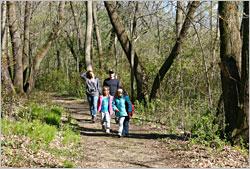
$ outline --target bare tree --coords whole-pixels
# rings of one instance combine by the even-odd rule
[[[20,33],[18,29],[18,25],[16,15],[15,4],[16,2],[11,1],[7,1],[8,13],[9,26],[11,38],[12,48],[13,56],[15,64],[14,65],[14,85],[17,93],[24,93],[23,86],[23,75],[22,56],[22,45],[20,35]]]
[[[116,5],[115,2],[109,1],[105,1],[105,6],[108,12],[110,20],[117,35],[119,41],[123,49],[126,54],[128,60],[131,65],[131,48],[132,46],[124,27],[121,21],[120,20],[118,13],[116,9]],[[144,67],[142,66],[136,53],[135,51],[134,53],[134,72],[136,80],[137,86],[137,99],[140,101],[145,100],[145,96],[147,96],[148,90],[148,86],[147,81],[148,83],[148,77]]]
[[[79,15],[76,10],[75,5],[73,1],[70,1],[70,2],[72,13],[74,17],[74,22],[76,27],[77,33],[78,44],[79,52],[82,57],[81,58],[77,55],[78,54],[74,55],[77,63],[77,72],[79,72],[83,67],[83,62],[79,60],[84,57],[84,44],[83,35],[80,22],[80,19],[78,15]],[[73,45],[71,49],[72,51],[73,47]]]
[[[8,71],[7,56],[6,40],[7,32],[8,27],[6,27],[7,17],[7,12],[6,1],[3,1],[1,5],[1,14],[2,18],[1,29],[2,33],[1,34],[1,79],[3,84],[2,88],[6,93],[11,95],[15,93],[15,91],[10,75]]]
[[[96,9],[97,8],[97,4],[96,3],[98,2],[93,2],[93,16],[94,24],[94,28],[96,35],[97,43],[98,47],[99,61],[99,68],[101,68],[101,61],[100,59],[103,54],[103,50],[102,46],[101,37],[99,26],[98,21]]]
[[[200,3],[199,1],[192,1],[194,2],[190,2],[190,7],[187,14],[186,18],[183,25],[179,36],[169,56],[157,74],[155,79],[154,80],[150,96],[150,100],[155,99],[157,91],[160,85],[160,84],[164,77],[167,72],[173,63],[174,59],[181,53],[182,46],[184,39],[186,36],[192,20],[194,16],[194,13],[198,7]]]
[[[181,1],[177,1],[176,17],[176,37],[178,37],[180,33],[182,27],[183,17],[183,11],[182,13],[183,8],[182,10],[183,2]]]
[[[59,19],[53,30],[45,43],[41,49],[39,50],[34,59],[31,70],[29,79],[27,85],[28,85],[27,90],[28,93],[32,92],[35,84],[35,79],[39,69],[40,65],[41,62],[47,53],[53,42],[57,37],[61,30],[61,27],[62,23],[64,16],[63,18],[65,2],[64,1],[60,1],[59,6],[58,13],[58,17]]]
[[[27,76],[28,71],[29,61],[29,49],[30,43],[29,45],[30,37],[29,39],[30,29],[29,31],[30,26],[31,8],[31,2],[27,1],[26,0],[25,9],[24,28],[24,37],[23,54],[22,62],[23,66],[23,74],[24,82],[24,86],[28,79],[28,74]]]
[[[87,1],[86,4],[86,21],[87,19],[86,26],[86,30],[85,47],[85,68],[88,70],[92,69],[91,58],[91,46],[92,30],[92,24],[93,20],[92,13],[92,1]]]

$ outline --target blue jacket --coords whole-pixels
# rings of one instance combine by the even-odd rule
[[[116,97],[113,101],[113,103],[112,103],[114,111],[117,109],[119,110],[119,112],[115,112],[115,115],[118,116],[128,116],[128,113],[126,111],[126,106],[125,102],[129,103],[128,104],[128,112],[132,112],[132,107],[130,103],[129,97],[127,96],[128,95],[124,96],[124,93],[120,99],[120,97]]]

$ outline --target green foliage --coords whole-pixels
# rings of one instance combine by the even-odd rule
[[[76,74],[76,72],[72,72],[70,75],[70,77],[67,81],[67,78],[63,72],[59,71],[52,71],[48,74],[42,74],[42,75],[37,77],[36,82],[36,88],[37,88],[44,91],[57,92],[57,93],[66,94],[72,96],[76,96],[82,98],[84,95],[85,97],[86,86],[85,88],[85,83],[80,76],[80,74]]]
[[[62,134],[62,135],[64,138],[62,142],[62,143],[66,145],[66,144],[73,143],[79,143],[81,141],[81,137],[80,139],[79,134],[81,133],[72,131],[72,129],[68,126],[70,125],[66,125],[66,126]]]
[[[58,127],[60,125],[61,121],[61,117],[63,113],[66,113],[66,111],[62,108],[58,106],[53,106],[49,109],[45,109],[45,108],[37,104],[31,103],[31,104],[24,108],[18,112],[18,116],[23,119],[31,121],[35,120],[39,120],[40,121],[45,122],[50,125],[54,125]]]
[[[64,168],[75,168],[71,161],[65,160],[61,162],[64,164]]]
[[[57,129],[56,127],[41,123],[40,121],[36,120],[32,121],[34,122],[18,121],[10,121],[6,119],[1,119],[1,130],[3,135],[8,135],[12,134],[21,135],[25,135],[31,138],[32,140],[44,143],[48,143],[52,141],[55,136]]]
[[[58,126],[58,128],[61,121],[61,116],[53,112],[50,111],[49,110],[44,118],[44,121],[48,124]]]
[[[62,107],[56,106],[52,106],[50,109],[50,111],[60,116],[62,116],[63,113],[66,113],[64,109]]]

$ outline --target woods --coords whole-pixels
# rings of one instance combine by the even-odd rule
[[[80,76],[90,68],[101,81],[101,85],[108,76],[108,70],[113,69],[120,84],[128,93],[130,98],[135,106],[135,123],[139,120],[158,123],[164,126],[173,134],[180,132],[187,138],[196,138],[197,142],[208,146],[219,144],[225,140],[233,146],[238,145],[245,147],[249,147],[249,1],[231,1],[108,1],[50,1],[46,2],[38,1],[1,1],[1,102],[2,106],[1,115],[3,119],[12,118],[17,119],[19,112],[13,113],[11,105],[20,100],[30,98],[40,91],[79,98],[86,102],[85,85]]]

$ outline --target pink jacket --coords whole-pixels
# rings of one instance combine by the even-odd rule
[[[109,98],[109,114],[112,115],[114,113],[112,104],[113,100],[114,97],[110,95]],[[103,95],[100,95],[98,101],[97,108],[98,112],[101,112],[103,97]]]

